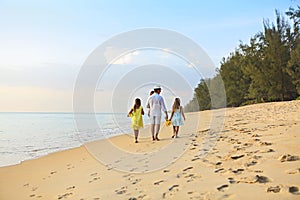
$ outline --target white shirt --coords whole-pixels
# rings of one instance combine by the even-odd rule
[[[149,97],[147,101],[147,108],[151,109],[150,110],[150,116],[160,116],[162,115],[161,110],[165,112],[167,111],[164,101],[163,97],[156,93],[155,93]]]

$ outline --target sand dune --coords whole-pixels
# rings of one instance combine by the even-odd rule
[[[252,105],[236,108],[231,108],[187,114],[187,120],[179,133],[180,137],[175,139],[171,139],[172,127],[163,127],[160,135],[161,141],[157,142],[151,141],[147,128],[142,131],[139,143],[135,144],[132,135],[123,135],[104,140],[92,142],[81,147],[52,154],[34,160],[26,161],[18,165],[0,168],[0,199],[6,200],[17,199],[125,199],[300,199],[300,173],[300,101],[269,103]]]

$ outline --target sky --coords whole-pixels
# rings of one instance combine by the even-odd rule
[[[26,1],[0,0],[0,112],[71,112],[73,108],[73,92],[78,74],[83,64],[90,54],[101,44],[116,35],[136,29],[151,27],[172,30],[184,35],[197,43],[213,61],[215,68],[220,67],[220,61],[236,48],[241,41],[247,43],[251,37],[263,29],[263,19],[275,20],[275,8],[284,13],[290,6],[295,7],[300,4],[300,0],[254,0],[250,1],[242,0],[178,1],[170,0],[159,1],[151,0],[134,0],[64,1],[51,0],[47,1],[31,0]],[[149,64],[151,59],[160,57],[151,51],[147,56],[139,51],[140,58],[139,63]],[[98,112],[107,112],[107,107],[109,100],[105,101],[101,97],[96,106]],[[126,55],[113,63],[131,65],[130,60]],[[211,70],[202,72],[204,78],[211,77],[215,74]],[[189,95],[184,96],[185,103],[191,98],[193,87]],[[115,81],[113,74],[108,79],[107,85]],[[146,94],[151,87],[149,85],[145,86]],[[130,99],[124,104],[128,105],[133,100]],[[164,91],[172,93],[172,88]],[[102,90],[100,85],[97,92]],[[192,83],[196,87],[197,81]],[[173,55],[173,64],[176,59]],[[141,92],[141,89],[135,90]]]

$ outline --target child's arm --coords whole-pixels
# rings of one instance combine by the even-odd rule
[[[174,114],[174,111],[172,111],[169,121],[170,119],[170,122]]]
[[[184,119],[185,120],[186,120],[183,110],[182,106],[181,105],[180,110],[182,115]]]
[[[133,109],[131,109],[128,114],[127,117],[130,117],[131,113],[132,115]]]
[[[144,115],[144,111],[142,107],[142,112],[141,110],[142,115]]]

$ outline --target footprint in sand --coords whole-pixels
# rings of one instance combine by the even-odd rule
[[[255,134],[253,135],[251,136],[253,137],[261,137],[261,135]]]
[[[269,187],[267,190],[267,192],[271,192],[276,193],[280,192],[281,189],[280,186],[276,186],[274,187]]]
[[[217,166],[222,164],[222,162],[218,161],[215,165]]]
[[[134,185],[141,181],[141,179],[134,179],[130,178],[128,180],[132,182],[130,183]]]
[[[191,160],[191,161],[195,161],[200,159],[199,156],[193,156],[196,157]]]
[[[68,198],[68,197],[73,195],[73,193],[66,193],[62,195],[60,195],[59,194],[58,199]]]
[[[270,182],[270,179],[268,177],[264,176],[257,175],[255,176],[256,178],[256,182],[261,183],[265,183]]]
[[[270,142],[262,142],[261,140],[260,145],[263,146],[268,146],[273,144]]]
[[[176,184],[172,186],[167,190],[171,191],[175,189],[178,190],[179,185]]]
[[[70,164],[68,164],[66,165],[68,170],[75,168],[75,167]]]
[[[299,192],[299,188],[296,186],[290,186],[289,188],[289,192],[293,194],[298,195],[300,194]]]
[[[299,160],[299,156],[298,156],[287,154],[283,155],[278,159],[282,162],[293,161],[295,161]]]
[[[268,149],[260,151],[262,153],[268,153],[275,152],[275,150],[270,148],[271,149]]]
[[[115,193],[119,195],[123,194],[127,192],[127,187],[124,186],[119,189],[117,189],[116,188]]]
[[[194,181],[197,177],[201,177],[202,176],[197,176],[194,174],[189,174],[183,177],[188,180],[186,182],[188,183]]]
[[[263,173],[263,170],[256,170],[253,172],[259,173]]]
[[[183,170],[183,171],[187,171],[191,169],[193,169],[193,167],[189,166],[191,167],[188,167],[184,169]]]
[[[289,174],[299,174],[300,172],[300,168],[294,170],[293,169],[291,170],[287,170],[286,173]]]
[[[258,162],[253,160],[253,161],[250,162],[245,164],[246,167],[248,167],[256,165]]]
[[[239,174],[245,170],[241,168],[234,170],[230,170],[235,174]]]
[[[91,183],[100,179],[102,178],[99,177],[94,177],[93,179],[88,182]]]
[[[224,168],[220,168],[218,169],[217,169],[213,172],[216,173],[224,171]]]
[[[229,185],[227,184],[225,184],[219,187],[217,187],[217,190],[220,191],[224,191],[224,189],[229,187]]]
[[[231,156],[231,159],[236,160],[240,158],[244,157],[244,154],[240,154],[242,155],[235,155]]]
[[[154,185],[159,185],[165,181],[163,180],[158,181],[154,182]]]
[[[270,179],[268,177],[260,175],[257,175],[253,177],[242,177],[239,181],[238,179],[237,183],[247,183],[251,184],[258,183],[265,183],[270,182]]]
[[[93,179],[88,182],[91,183],[100,179],[100,176],[96,177],[94,177],[98,175],[98,173],[96,172],[89,175],[95,178],[93,178]],[[74,185],[74,187],[75,187],[75,186]]]
[[[231,178],[228,178],[229,183],[232,184],[236,183],[237,182],[233,179],[235,178],[229,177]]]
[[[75,186],[71,186],[67,188],[65,189],[67,190],[75,189]]]

